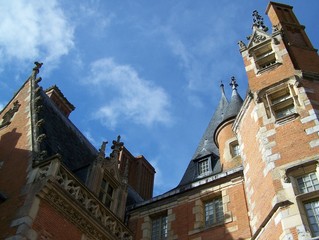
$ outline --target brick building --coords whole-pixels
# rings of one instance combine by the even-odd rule
[[[143,201],[152,197],[155,170],[143,156],[134,157],[123,145],[119,137],[113,144],[110,156],[105,156],[107,142],[103,142],[100,149],[96,150],[78,129],[73,125],[68,117],[75,107],[67,100],[56,85],[44,91],[39,85],[41,79],[38,75],[41,64],[37,62],[31,75],[1,112],[0,137],[0,239],[127,239],[132,239],[132,233],[125,223],[125,213],[126,205],[132,202]],[[144,178],[148,180],[149,184],[143,184]],[[131,167],[136,170],[130,172]]]
[[[238,42],[248,78],[248,93],[244,100],[238,95],[235,77],[231,79],[232,95],[228,102],[221,85],[221,100],[195,152],[179,185],[170,191],[147,201],[136,204],[129,211],[130,227],[135,233],[135,239],[192,239],[197,240],[220,239],[310,239],[319,235],[319,184],[318,180],[319,138],[319,58],[304,30],[293,13],[291,6],[270,2],[266,11],[272,25],[271,32],[264,24],[262,18],[256,10],[253,14],[254,23],[248,43]]]
[[[221,239],[309,239],[319,236],[319,186],[317,169],[319,158],[319,57],[293,12],[291,6],[270,2],[266,11],[272,25],[271,31],[264,25],[262,17],[255,11],[253,15],[254,25],[247,43],[240,41],[239,46],[248,78],[248,95],[243,99],[238,93],[236,79],[231,78],[232,94],[228,101],[221,84],[221,95],[219,103],[180,182],[177,187],[159,196],[152,197],[155,170],[143,156],[134,157],[118,138],[112,144],[112,153],[106,157],[106,141],[97,151],[67,117],[75,108],[55,85],[44,91],[39,85],[40,79],[38,75],[41,64],[37,63],[29,78],[0,113],[0,239],[192,239],[196,240]]]

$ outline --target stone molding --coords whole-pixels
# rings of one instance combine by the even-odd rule
[[[79,181],[57,158],[53,160],[40,165],[38,168],[34,169],[34,182],[40,182],[44,183],[44,187],[42,187],[38,195],[42,198],[47,200],[52,206],[58,210],[73,223],[92,239],[108,239],[129,240],[133,239],[132,234],[126,225],[98,200],[96,196]]]

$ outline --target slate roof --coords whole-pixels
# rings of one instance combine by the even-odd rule
[[[243,100],[239,94],[238,95],[237,89],[233,89],[231,99],[224,114],[222,122],[223,122],[229,119],[234,118],[236,117],[243,103]]]
[[[57,154],[61,154],[62,161],[70,170],[78,173],[81,179],[85,178],[88,166],[96,159],[98,152],[90,142],[86,138],[75,126],[72,122],[59,111],[55,105],[43,91],[39,92],[42,100],[41,105],[41,110],[38,114],[39,119],[43,119],[44,123],[40,129],[42,134],[46,135],[45,139],[41,143],[41,151],[45,150],[47,153],[47,157]]]
[[[212,174],[215,174],[221,171],[221,168],[219,158],[219,152],[217,147],[214,141],[214,133],[216,129],[219,124],[223,119],[224,115],[229,104],[227,99],[225,95],[223,85],[221,85],[221,90],[222,94],[218,106],[211,119],[204,133],[194,154],[178,186],[181,186],[192,182],[196,180],[198,176],[197,169],[197,161],[203,157],[211,155],[212,159]]]

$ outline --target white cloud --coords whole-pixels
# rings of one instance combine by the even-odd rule
[[[155,123],[169,124],[171,120],[169,109],[170,104],[168,96],[164,89],[152,83],[141,78],[138,74],[135,69],[128,65],[120,65],[116,63],[110,58],[104,58],[91,63],[90,74],[87,78],[87,82],[94,84],[96,88],[102,89],[104,96],[111,97],[104,93],[109,93],[112,94],[113,99],[100,108],[95,116],[102,120],[104,124],[110,127],[115,126],[119,120],[129,120],[142,125],[150,126]]]
[[[73,46],[73,29],[68,22],[63,12],[55,0],[48,1],[40,0],[21,1],[19,0],[11,0],[9,1],[1,1],[0,6],[0,14],[1,18],[0,25],[0,39],[1,57],[7,60],[16,61],[32,61],[37,60],[45,62],[49,66],[53,66],[58,63],[61,56],[66,55]],[[3,63],[0,59],[0,67]]]

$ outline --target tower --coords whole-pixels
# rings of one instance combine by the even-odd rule
[[[252,239],[291,239],[314,236],[319,236],[319,225],[316,211],[319,205],[317,192],[319,175],[317,169],[319,157],[319,116],[318,112],[319,106],[319,57],[304,31],[305,27],[299,23],[290,6],[278,3],[270,2],[266,11],[272,24],[272,32],[268,34],[268,28],[264,25],[262,17],[255,10],[252,31],[247,47],[243,42],[239,43],[248,78],[249,93],[234,123],[233,129],[237,136],[243,161],[245,180],[245,190],[249,208],[250,222],[252,233]]]

